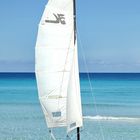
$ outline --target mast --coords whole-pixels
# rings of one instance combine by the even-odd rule
[[[80,128],[78,126],[77,131],[77,140],[80,140]]]
[[[77,27],[76,29],[76,0],[73,0],[73,7],[74,21],[74,46],[76,42]],[[80,129],[81,128],[77,127],[77,140],[80,140]]]
[[[75,46],[76,38],[77,29],[76,26],[76,0],[73,0],[73,7],[74,19],[74,44]]]

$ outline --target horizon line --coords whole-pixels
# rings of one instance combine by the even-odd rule
[[[95,73],[96,74],[123,74],[121,73],[126,74],[132,74],[130,73],[135,74],[140,74],[140,72],[78,72],[81,74],[87,73],[91,74]],[[0,72],[0,74],[35,74],[35,72]]]

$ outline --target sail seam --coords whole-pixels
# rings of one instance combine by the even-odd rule
[[[42,45],[40,46],[36,46],[35,49],[38,48],[36,49],[41,48],[49,49],[60,50],[69,50],[74,51],[74,48],[73,47],[69,48],[60,48],[48,47],[46,45]]]

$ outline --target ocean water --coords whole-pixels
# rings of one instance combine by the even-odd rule
[[[140,74],[136,73],[97,73],[89,74],[90,78],[90,83],[87,74],[83,73],[80,76],[81,91],[84,123],[84,126],[81,130],[81,139],[84,140],[140,140]],[[7,73],[1,73],[0,76],[0,140],[49,140],[50,138],[43,114],[40,106],[37,93],[37,89],[35,77],[34,73],[15,73],[11,74]],[[59,129],[55,129],[53,130],[55,134],[58,139],[66,139],[66,131],[63,127]],[[74,132],[69,136],[72,140],[76,139],[76,133]]]

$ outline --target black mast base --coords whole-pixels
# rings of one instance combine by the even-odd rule
[[[77,140],[80,140],[80,128],[78,126],[77,131]]]

